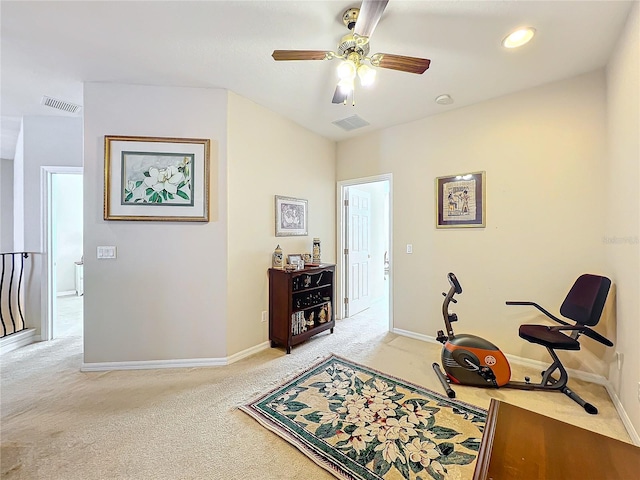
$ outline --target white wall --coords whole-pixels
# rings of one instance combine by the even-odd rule
[[[548,360],[545,348],[527,343],[518,337],[518,324],[543,320],[532,308],[504,306],[506,300],[533,300],[556,312],[574,280],[584,272],[611,274],[605,263],[602,242],[605,211],[603,199],[607,190],[603,182],[607,169],[605,142],[605,91],[604,73],[600,71],[524,91],[338,143],[338,181],[393,172],[394,304],[395,328],[433,337],[443,326],[441,313],[442,291],[448,289],[446,274],[451,271],[457,274],[464,292],[455,308],[461,321],[454,325],[456,331],[486,336],[508,353],[538,360]],[[487,205],[487,228],[435,229],[435,177],[475,171],[486,171]],[[587,342],[580,355],[569,359],[568,366],[606,375],[608,364],[599,358],[605,353]],[[613,320],[609,318],[599,330],[606,335],[611,331]],[[406,243],[413,243],[413,255],[407,255],[404,251]]]
[[[55,257],[56,271],[56,293],[67,293],[75,290],[75,262],[80,262],[83,252],[83,193],[82,189],[83,177],[79,174],[53,174],[53,189],[55,223],[53,227],[56,235],[56,248]]]
[[[24,201],[22,200],[24,197],[24,120],[22,120],[20,129],[16,145],[16,152],[14,157],[13,172],[13,243],[13,251],[24,251]]]
[[[85,194],[84,213],[84,363],[128,362],[158,360],[220,359],[226,357],[227,291],[227,179],[226,139],[227,95],[225,90],[94,83],[86,83],[84,89],[84,190]],[[104,135],[123,135],[211,139],[210,198],[210,223],[182,222],[107,221],[103,219]],[[117,260],[96,260],[96,247],[117,246]]]
[[[229,291],[227,340],[229,355],[268,341],[268,323],[261,323],[261,311],[268,311],[268,281],[267,270],[271,265],[271,256],[278,243],[286,254],[311,252],[313,236],[322,240],[322,261],[335,264],[335,143],[310,132],[296,124],[240,96],[229,93],[228,140],[229,242],[227,282]],[[275,237],[275,194],[307,199],[309,212],[308,236]]]
[[[605,235],[603,239],[608,264],[616,284],[617,312],[617,335],[615,349],[623,354],[622,370],[618,370],[616,363],[612,363],[609,375],[624,408],[636,430],[640,432],[640,403],[637,396],[640,373],[640,304],[638,299],[640,295],[639,269],[640,229],[640,197],[639,193],[640,175],[640,97],[639,93],[640,79],[640,5],[636,2],[616,47],[607,69],[608,179],[608,199],[606,203],[607,219]]]
[[[82,166],[82,120],[78,117],[43,116],[23,117],[22,128],[18,141],[14,163],[14,250],[31,252],[29,261],[24,263],[28,266],[28,273],[25,278],[25,321],[28,327],[36,329],[36,335],[40,335],[41,321],[44,309],[42,302],[42,285],[47,252],[44,245],[42,228],[43,220],[42,197],[42,167],[51,166]]]
[[[12,252],[13,251],[13,160],[5,159],[0,159],[0,252]]]

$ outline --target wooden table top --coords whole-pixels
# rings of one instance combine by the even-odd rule
[[[518,480],[522,479],[559,480],[602,480],[606,479],[619,480],[640,480],[640,447],[547,417],[515,406],[492,399],[482,440],[473,480]]]

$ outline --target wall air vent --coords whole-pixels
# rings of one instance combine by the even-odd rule
[[[50,97],[46,96],[42,96],[41,104],[47,106],[67,112],[72,113],[78,113],[82,107],[79,105],[68,102]]]
[[[347,131],[349,131],[364,127],[370,125],[370,123],[366,121],[357,115],[352,115],[352,116],[339,120],[332,122],[335,125]]]

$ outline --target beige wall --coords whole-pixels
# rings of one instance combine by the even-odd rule
[[[505,300],[533,300],[556,312],[574,280],[584,272],[611,274],[605,263],[602,241],[604,227],[606,188],[604,181],[607,169],[605,142],[605,79],[601,71],[535,88],[377,132],[338,144],[337,180],[343,180],[393,172],[394,304],[394,328],[432,337],[443,327],[441,312],[442,292],[448,288],[446,273],[455,271],[464,289],[455,310],[460,318],[455,331],[482,335],[493,341],[507,353],[536,360],[547,360],[546,350],[518,338],[518,325],[525,322],[541,321],[542,317],[526,307],[506,307]],[[439,176],[486,170],[487,204],[487,228],[436,229],[434,179]],[[605,374],[609,366],[600,359],[603,348],[587,344],[578,358],[567,361],[569,367]],[[612,328],[613,318],[600,331],[606,335]],[[413,244],[413,255],[404,254],[407,242]]]
[[[148,361],[161,361],[223,359],[226,355],[227,297],[227,207],[226,140],[227,94],[225,90],[169,87],[158,87],[87,82],[84,88],[84,300],[84,364]],[[124,135],[211,139],[210,199],[211,219],[209,223],[181,222],[105,221],[103,217],[104,135]],[[96,260],[96,246],[117,246],[117,260]]]
[[[313,236],[322,240],[322,261],[335,263],[335,143],[310,132],[290,121],[236,94],[229,93],[228,112],[228,190],[229,194],[228,217],[228,308],[227,347],[229,356],[268,341],[268,323],[261,323],[261,312],[268,310],[268,281],[267,270],[271,265],[271,254],[279,243],[285,254],[311,252]],[[309,212],[308,236],[275,237],[274,213],[274,195],[281,195],[307,199]]]
[[[639,269],[640,229],[640,197],[639,193],[640,177],[640,97],[639,93],[640,79],[640,5],[636,3],[607,68],[608,183],[606,237],[604,238],[607,262],[617,286],[617,327],[616,350],[623,354],[622,369],[618,370],[616,362],[612,363],[609,377],[636,431],[640,431],[640,404],[638,400],[638,382],[640,378],[640,304],[638,299],[640,295]]]

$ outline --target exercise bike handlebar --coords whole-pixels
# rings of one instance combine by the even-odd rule
[[[533,306],[553,320],[565,326],[567,328],[559,327],[549,327],[555,330],[575,330],[609,347],[613,346],[613,344],[610,340],[596,332],[590,328],[581,324],[573,325],[558,318],[536,303],[534,302],[511,301],[507,301],[506,305],[516,305]]]
[[[455,299],[453,298],[455,294],[459,294],[463,292],[459,282],[454,274],[450,272],[447,276],[451,287],[447,293],[442,295],[446,296],[442,307],[442,312],[448,338],[453,338],[454,334],[453,329],[451,325],[451,319],[455,320],[457,317],[453,314],[449,314],[448,308],[450,302],[457,303]]]
[[[570,324],[558,318],[549,312],[538,304],[534,302],[526,301],[507,301],[505,305],[514,305],[533,306],[536,308],[548,317],[557,322],[563,325],[569,326]]]
[[[462,289],[460,284],[455,275],[455,274],[450,272],[449,274],[448,272],[448,279],[451,286],[455,289],[455,293],[457,294],[461,294],[462,293]]]

